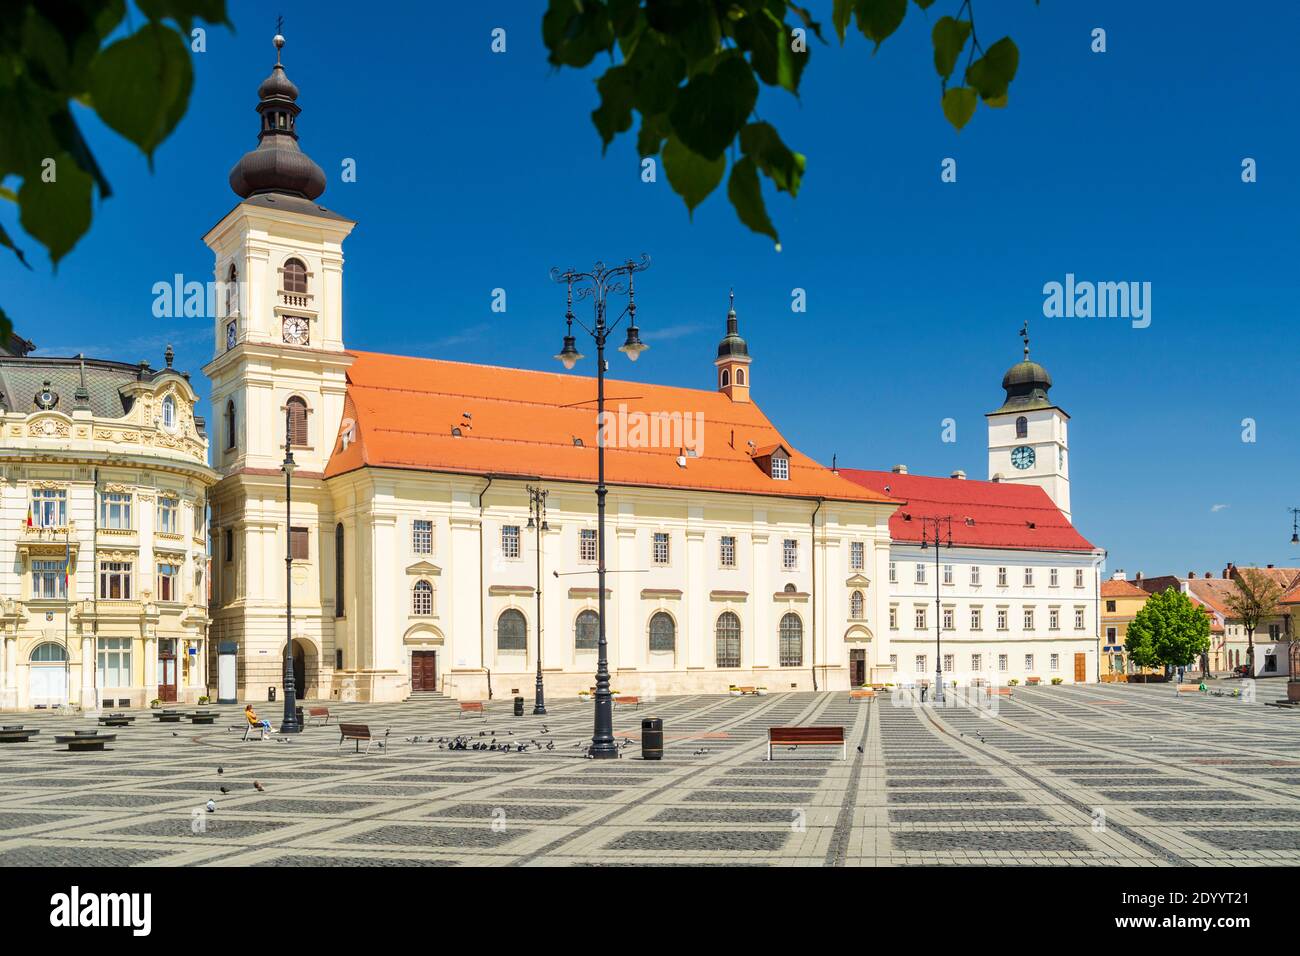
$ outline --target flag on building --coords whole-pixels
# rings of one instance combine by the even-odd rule
[[[29,504],[26,521],[26,526],[29,528],[33,526],[33,518],[32,505],[29,500]]]

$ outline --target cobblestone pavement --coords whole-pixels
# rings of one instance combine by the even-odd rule
[[[74,754],[54,747],[53,734],[91,727],[90,719],[41,713],[6,714],[0,723],[37,726],[42,732],[28,744],[0,744],[0,866],[174,865],[385,866],[522,865],[948,865],[971,864],[1221,866],[1300,863],[1300,714],[1224,698],[1177,698],[1168,686],[1082,685],[1016,689],[993,716],[970,708],[901,705],[899,696],[859,703],[843,693],[679,697],[615,712],[616,739],[629,742],[617,762],[583,758],[593,719],[590,703],[554,701],[549,717],[512,717],[509,701],[489,705],[486,718],[460,718],[455,701],[329,705],[334,714],[390,734],[387,745],[366,755],[339,746],[335,727],[314,727],[288,741],[243,742],[240,707],[229,706],[215,727],[160,723],[144,710],[105,753]],[[847,761],[831,748],[765,753],[768,726],[843,724],[849,743]],[[667,752],[660,763],[639,758],[640,718],[663,717]],[[474,742],[525,743],[527,752],[452,752],[436,741],[470,733]]]

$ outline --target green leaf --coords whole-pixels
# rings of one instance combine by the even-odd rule
[[[109,46],[96,58],[91,67],[89,92],[96,111],[106,124],[134,143],[151,159],[154,151],[178,123],[187,105],[193,78],[188,49],[175,30],[151,22],[132,35]]]
[[[22,264],[30,270],[31,266],[27,261],[24,254],[20,248],[16,246],[2,225],[0,225],[0,246],[11,249]],[[17,198],[11,192],[6,198]],[[10,192],[7,190],[0,190],[0,192]]]
[[[660,150],[664,141],[671,133],[671,128],[666,115],[648,115],[642,114],[641,125],[638,133],[637,146],[639,156],[643,158],[657,154]]]
[[[944,16],[937,21],[932,31],[932,38],[934,49],[934,61],[937,72],[946,81],[955,68],[956,62],[969,36],[971,29],[970,22]]]
[[[686,74],[685,62],[679,51],[667,42],[664,37],[652,30],[644,29],[627,57],[625,65],[631,70],[634,108],[644,114],[663,113],[670,109],[680,84]]]
[[[867,38],[875,43],[873,53],[879,49],[880,44],[900,26],[906,14],[907,0],[855,0],[855,9],[858,27]]]
[[[942,107],[944,114],[951,124],[959,131],[963,128],[973,115],[978,101],[978,97],[975,90],[969,87],[955,87],[945,91],[942,98]]]
[[[698,74],[680,91],[669,115],[675,135],[691,150],[708,159],[717,159],[734,139],[752,110],[758,93],[758,87],[748,63],[738,54],[731,54],[718,61],[711,72]]]
[[[670,137],[663,148],[662,159],[665,172],[672,189],[683,198],[690,212],[719,185],[726,170],[726,159],[722,156],[712,160],[700,156],[681,143],[676,137]]]
[[[813,20],[811,12],[807,8],[792,2],[787,2],[787,7],[797,15],[803,23],[806,28],[811,31],[816,36],[818,40],[824,43],[825,39],[821,31],[821,26],[820,22]]]
[[[770,236],[774,241],[779,243],[779,237],[767,214],[754,161],[747,156],[733,164],[728,185],[728,196],[741,222],[753,231]]]
[[[1005,101],[1009,84],[1015,76],[1018,66],[1018,49],[1013,41],[1008,37],[1004,37],[988,48],[984,55],[970,65],[966,71],[966,83],[978,91],[980,97],[987,102],[1001,100]]]
[[[851,21],[855,0],[834,0],[832,15],[832,23],[840,41],[841,45],[843,45],[847,28]]]
[[[722,36],[721,27],[711,3],[703,3],[698,0],[649,0],[646,6],[646,21],[652,29],[671,39],[683,56],[689,69],[718,52]]]
[[[40,175],[28,176],[19,191],[20,219],[23,230],[46,246],[54,265],[69,251],[89,228],[91,219],[92,178],[82,171],[67,153],[55,155],[55,182],[45,182]]]
[[[613,27],[606,10],[601,4],[571,0],[552,0],[542,20],[543,41],[550,53],[548,60],[554,66],[584,67],[599,53],[609,49],[614,41]]]
[[[793,196],[797,195],[807,160],[802,154],[793,152],[785,145],[774,127],[764,121],[747,125],[740,133],[741,148],[746,156],[752,158],[760,170],[773,181],[779,190],[787,192]]]
[[[8,317],[2,308],[0,308],[0,344],[7,344],[12,333],[12,324]]]
[[[152,20],[173,19],[187,35],[191,32],[194,18],[201,19],[209,23],[231,25],[227,17],[224,0],[137,0],[136,4],[144,15]]]
[[[913,0],[920,9],[925,10],[932,6],[935,0]]]
[[[754,71],[765,84],[780,86],[796,94],[801,73],[809,58],[806,51],[797,53],[792,50],[792,33],[786,25],[769,11],[763,10],[756,16],[744,18],[736,24],[736,37],[741,47],[749,50]]]
[[[628,130],[632,124],[633,76],[628,66],[615,66],[607,70],[597,81],[597,88],[601,96],[601,105],[590,115],[602,139],[602,154],[617,134]]]

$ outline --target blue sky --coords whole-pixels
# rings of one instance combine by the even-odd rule
[[[1286,507],[1300,505],[1300,430],[1296,427],[1298,236],[1293,47],[1300,16],[1291,4],[1251,4],[1229,13],[1166,4],[977,2],[977,30],[985,46],[1010,33],[1022,54],[1008,109],[981,109],[960,135],[941,116],[928,36],[934,19],[960,4],[941,0],[925,15],[911,5],[904,26],[873,56],[860,34],[840,48],[829,27],[829,3],[813,3],[832,42],[814,45],[799,99],[765,88],[757,108],[809,162],[800,197],[768,195],[783,249],[739,225],[721,189],[689,217],[665,180],[643,184],[630,136],[603,157],[590,117],[599,70],[551,72],[540,39],[541,3],[389,4],[369,15],[355,4],[285,0],[285,66],[301,90],[300,140],[330,179],[321,202],[359,221],[345,248],[345,339],[351,347],[550,370],[562,336],[563,290],[549,281],[548,269],[649,253],[655,262],[637,285],[641,327],[652,348],[635,367],[615,354],[612,375],[709,389],[730,286],[754,362],[754,398],[797,447],[824,462],[874,469],[905,462],[914,473],[987,475],[985,413],[1001,403],[1000,376],[1020,355],[1019,326],[1030,319],[1034,355],[1055,377],[1054,399],[1071,414],[1073,512],[1080,531],[1111,553],[1107,565],[1150,574],[1222,569],[1224,562],[1299,564]],[[176,273],[206,282],[213,263],[199,237],[236,203],[225,177],[256,137],[255,90],[274,62],[272,8],[239,0],[231,4],[237,32],[211,29],[186,120],[158,151],[154,173],[135,149],[84,114],[83,125],[116,194],[98,207],[93,230],[53,273],[40,255],[34,272],[0,263],[0,302],[47,355],[76,352],[159,365],[165,343],[175,342],[179,365],[196,371],[211,355],[207,320],[152,318],[152,285]],[[1043,285],[1070,272],[1085,280],[1151,282],[1151,326],[1136,330],[1127,319],[1043,318]],[[1242,158],[1258,161],[1258,183],[1241,183]],[[943,158],[957,159],[958,182],[940,183]],[[1089,51],[1093,27],[1107,30],[1107,53]],[[806,289],[808,312],[791,313],[792,289]],[[507,53],[491,53],[490,32],[507,30]],[[957,443],[941,442],[942,419],[958,421]],[[0,203],[0,224],[18,233],[15,209]],[[357,182],[340,182],[342,159],[356,159]],[[496,287],[507,290],[507,313],[490,310]],[[1256,420],[1257,441],[1242,442],[1242,419]]]

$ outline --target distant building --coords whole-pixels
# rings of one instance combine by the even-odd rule
[[[1112,580],[1101,582],[1102,671],[1100,679],[1104,682],[1124,681],[1131,668],[1126,649],[1127,629],[1151,595],[1146,590],[1125,580]]]

